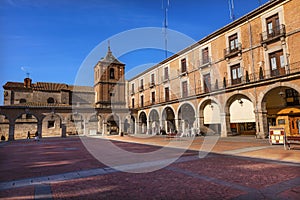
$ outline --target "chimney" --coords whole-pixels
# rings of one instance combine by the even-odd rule
[[[24,87],[27,88],[31,88],[32,83],[32,79],[28,78],[25,78],[24,81]]]

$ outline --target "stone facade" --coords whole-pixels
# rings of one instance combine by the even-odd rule
[[[239,19],[209,35],[201,40],[128,81],[129,96],[128,101],[130,107],[139,111],[136,116],[136,131],[151,134],[157,132],[158,127],[164,129],[168,132],[178,131],[183,134],[192,132],[211,131],[220,134],[225,137],[231,134],[249,134],[264,138],[268,133],[268,127],[277,123],[276,118],[281,110],[290,107],[297,111],[288,116],[293,120],[300,121],[300,112],[298,114],[300,85],[299,77],[300,67],[300,55],[298,50],[300,42],[300,18],[292,14],[297,12],[300,5],[300,1],[280,0],[275,0],[269,2]],[[295,132],[299,132],[299,128],[295,128]]]
[[[121,134],[125,132],[133,134],[156,134],[163,130],[167,132],[178,132],[183,135],[204,133],[209,134],[219,134],[224,137],[235,134],[241,134],[254,135],[261,138],[267,136],[269,126],[284,122],[290,134],[299,134],[300,120],[299,103],[300,81],[300,55],[298,49],[300,45],[300,19],[297,14],[300,6],[300,1],[292,0],[274,0],[269,2],[209,35],[126,82],[124,78],[125,65],[116,59],[109,48],[106,56],[94,65],[94,87],[70,86],[66,84],[52,83],[32,83],[30,79],[26,78],[23,83],[9,82],[4,85],[4,106],[0,106],[1,122],[1,133],[10,139],[25,138],[28,130],[32,132],[37,131],[44,136],[65,135],[69,133],[88,134]]]
[[[89,105],[92,100],[94,100],[94,92],[93,87],[79,86],[75,86],[58,83],[48,83],[42,82],[32,83],[31,78],[25,78],[23,83],[21,82],[8,82],[3,86],[4,90],[4,106],[0,107],[0,134],[5,136],[6,139],[26,139],[30,131],[30,137],[34,136],[37,131],[40,137],[55,136],[65,136],[68,134],[83,134],[82,129],[76,129],[76,127],[82,127],[89,119],[93,119],[94,114],[91,110],[86,111],[80,115],[73,112],[73,107],[78,105],[85,106]],[[90,124],[85,131],[89,131],[90,129],[97,130],[97,126]]]

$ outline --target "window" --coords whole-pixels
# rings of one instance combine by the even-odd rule
[[[26,99],[23,99],[23,98],[19,100],[19,103],[26,103]]]
[[[115,94],[111,92],[110,94],[110,98],[111,97],[115,96]]]
[[[133,109],[135,105],[135,101],[133,97],[131,101],[132,105],[132,107]]]
[[[241,71],[240,64],[235,65],[231,66],[231,76],[232,84],[237,84],[241,83],[242,72]]]
[[[54,99],[55,98],[50,97],[47,99],[47,103],[51,104],[55,102]]]
[[[154,85],[155,83],[155,78],[154,74],[151,74],[151,85]]]
[[[181,73],[183,73],[187,72],[187,70],[186,59],[184,58],[185,59],[181,59]]]
[[[140,89],[143,90],[144,88],[143,79],[141,79],[140,82]]]
[[[188,90],[187,81],[183,81],[182,84],[182,96],[183,98],[188,96]]]
[[[208,47],[207,47],[203,49],[202,50],[202,65],[210,63],[209,62],[209,56]]]
[[[299,105],[299,97],[298,97],[299,95],[297,91],[293,89],[287,89],[285,90],[286,94],[286,100],[287,106],[292,106]]]
[[[274,52],[269,54],[270,64],[270,69],[272,78],[273,76],[277,76],[284,75],[285,73],[285,63],[284,59],[283,52],[281,49],[280,51]]]
[[[109,73],[110,79],[115,79],[115,72],[114,68],[110,68]]]
[[[141,107],[144,107],[144,97],[143,94],[140,98],[141,102],[140,103]]]
[[[276,14],[266,19],[267,29],[268,38],[273,37],[280,34],[280,27],[279,18],[278,14]]]
[[[203,76],[204,82],[204,91],[207,93],[211,92],[211,79],[210,74],[207,74]]]
[[[170,100],[169,97],[169,87],[166,87],[165,90],[165,101],[169,101]]]
[[[169,78],[169,76],[168,67],[165,67],[164,70],[164,80],[168,80]]]
[[[134,84],[132,84],[131,87],[131,93],[134,94],[134,90],[135,90]]]
[[[54,128],[55,122],[54,120],[50,120],[52,121],[48,121],[48,128]]]
[[[238,44],[238,37],[237,33],[235,34],[230,36],[229,39],[229,49],[230,53],[233,52],[237,51],[239,47]]]
[[[151,94],[151,101],[153,105],[155,102],[155,93],[154,90]]]

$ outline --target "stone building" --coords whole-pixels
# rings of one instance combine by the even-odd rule
[[[106,56],[94,66],[94,87],[70,86],[66,84],[50,83],[31,83],[30,79],[26,78],[23,83],[9,82],[4,85],[4,106],[0,106],[1,125],[0,134],[4,134],[8,139],[25,138],[28,130],[33,132],[38,130],[39,134],[47,135],[86,134],[120,134],[124,132],[130,133],[155,134],[162,129],[169,133],[177,131],[182,134],[208,132],[219,134],[223,137],[236,134],[255,135],[262,138],[266,136],[270,125],[281,124],[288,126],[291,134],[299,134],[300,120],[300,105],[299,101],[300,83],[300,20],[298,16],[300,1],[296,0],[273,0],[203,38],[197,42],[129,80],[124,80],[125,65],[116,59],[109,48]],[[277,116],[284,116],[279,121]]]
[[[242,134],[255,135],[259,137],[265,137],[268,133],[268,127],[277,123],[288,123],[293,133],[299,134],[300,121],[299,104],[300,80],[300,55],[299,51],[300,43],[300,20],[298,16],[300,1],[292,0],[274,0],[267,3],[229,24],[214,32],[195,43],[140,74],[128,81],[128,100],[130,108],[137,110],[137,115],[134,116],[136,131],[142,133],[152,134],[157,132],[158,127],[164,129],[168,132],[178,131],[184,134],[210,130],[224,137],[234,134]],[[289,120],[277,122],[276,118],[287,106],[293,112],[287,113]]]
[[[89,130],[97,130],[97,123],[93,123],[96,115],[90,110],[86,111],[81,115],[72,112],[72,106],[78,106],[79,102],[83,106],[94,100],[94,91],[93,87],[79,86],[75,86],[58,83],[50,83],[42,82],[32,83],[31,78],[25,78],[23,83],[21,82],[8,82],[3,86],[4,90],[4,106],[0,106],[0,135],[4,135],[6,139],[10,140],[27,138],[28,130],[30,134],[32,138],[37,131],[40,137],[55,136],[65,136],[68,134],[82,134],[84,130],[80,127],[84,127]],[[86,119],[90,121],[86,127],[85,125]]]
[[[107,55],[94,66],[94,87],[69,85],[60,83],[48,83],[42,82],[32,83],[31,78],[25,78],[23,82],[8,82],[3,86],[4,90],[4,106],[0,106],[0,135],[4,135],[7,140],[26,139],[29,131],[32,138],[37,131],[40,137],[64,136],[78,134],[85,135],[108,134],[120,134],[125,131],[129,131],[130,113],[126,105],[126,100],[125,95],[126,89],[126,85],[124,77],[125,65],[116,59],[113,55],[109,46]]]

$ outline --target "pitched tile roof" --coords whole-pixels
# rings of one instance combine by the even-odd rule
[[[62,83],[58,83],[42,82],[33,83],[31,86],[31,88],[28,88],[24,87],[24,83],[22,82],[8,82],[2,87],[5,89],[10,89],[21,90],[28,89],[26,90],[43,91],[59,91],[64,90],[78,92],[94,92],[94,91],[93,87],[89,86],[78,86],[70,85]]]

